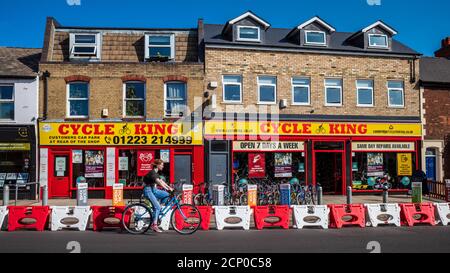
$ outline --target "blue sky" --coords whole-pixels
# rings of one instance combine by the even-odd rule
[[[446,0],[311,0],[273,0],[168,0],[164,1],[146,0],[1,0],[2,17],[0,15],[0,46],[31,47],[42,47],[46,16],[54,16],[62,25],[75,26],[146,27],[196,27],[198,18],[203,18],[206,23],[223,23],[250,9],[269,22],[273,27],[290,28],[299,24],[314,16],[318,15],[333,26],[339,31],[349,32],[356,31],[380,19],[384,21],[400,33],[395,38],[424,55],[431,56],[440,46],[440,41],[445,37],[450,36],[450,1]],[[367,1],[380,2],[381,5],[369,5]],[[68,2],[80,1],[81,5],[69,5]]]

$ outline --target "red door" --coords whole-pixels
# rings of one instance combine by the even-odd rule
[[[71,164],[70,163],[70,152],[58,152],[53,154],[53,156],[51,164],[52,168],[52,175],[50,191],[51,197],[68,198],[70,197],[70,174],[71,176],[70,168]]]

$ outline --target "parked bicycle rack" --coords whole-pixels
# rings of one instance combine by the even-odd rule
[[[106,228],[116,228],[125,229],[121,224],[122,215],[124,211],[125,207],[121,206],[116,207],[112,206],[92,206],[93,224],[93,231],[100,231]],[[107,219],[115,219],[114,223],[108,223],[104,221]],[[125,219],[126,223],[130,220],[130,215],[125,215]]]
[[[443,226],[447,226],[450,222],[450,203],[435,203],[435,214],[438,219],[439,219]]]
[[[248,206],[214,206],[215,213],[216,225],[218,230],[222,230],[226,227],[240,227],[246,230],[250,230],[250,220],[252,209]]]
[[[64,229],[77,229],[80,231],[85,231],[89,224],[89,219],[92,212],[91,208],[87,206],[78,207],[56,206],[52,206],[51,209],[52,210],[51,215],[51,231],[56,231]]]
[[[44,231],[47,225],[50,212],[50,208],[47,206],[36,206],[32,207],[20,206],[8,206],[9,213],[8,220],[8,231],[14,231],[18,229],[34,229],[38,231]],[[24,221],[28,219],[33,221]]]
[[[201,224],[201,228],[204,230],[209,230],[210,228],[210,222],[213,209],[211,206],[197,206],[197,208],[199,211],[201,215],[202,222]]]
[[[1,208],[0,206],[0,231],[2,230],[4,221],[5,220],[7,215],[8,215],[8,208],[6,206],[2,206]]]
[[[367,226],[371,226],[376,227],[381,224],[382,225],[394,225],[398,227],[402,226],[401,225],[400,216],[400,206],[397,204],[365,204],[367,211],[368,219]]]
[[[429,224],[433,226],[437,225],[436,224],[435,217],[435,212],[433,204],[429,203],[424,203],[420,204],[400,204],[401,210],[401,217],[402,225],[413,226],[416,224]]]
[[[301,229],[305,227],[321,227],[324,229],[328,229],[329,223],[329,217],[330,209],[325,205],[317,205],[313,206],[303,205],[297,206],[292,206],[293,210],[294,222],[297,229]]]
[[[353,204],[349,205],[329,205],[330,211],[330,228],[341,228],[347,226],[357,225],[363,228],[366,226],[365,217],[365,209],[363,204]],[[350,218],[347,220],[343,218]]]
[[[261,230],[266,227],[280,227],[284,229],[289,229],[290,217],[290,207],[287,205],[283,205],[279,206],[256,206],[254,209],[254,219],[257,230]],[[273,217],[273,221],[269,219]]]

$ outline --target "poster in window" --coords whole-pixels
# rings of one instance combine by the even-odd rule
[[[368,153],[367,156],[367,176],[370,177],[381,177],[384,175],[383,160],[383,153]]]
[[[409,153],[398,153],[397,156],[397,174],[400,176],[412,176],[412,155]]]
[[[83,151],[81,150],[73,150],[72,153],[72,163],[75,164],[79,164],[83,163]]]
[[[266,176],[265,167],[265,154],[263,153],[249,153],[248,156],[248,163],[249,169],[248,174],[249,178],[263,178]]]
[[[65,172],[66,170],[66,157],[56,157],[55,160],[55,171],[58,172]]]
[[[300,162],[299,164],[298,162],[298,172],[304,173],[305,171],[305,163]]]
[[[142,177],[152,170],[152,163],[154,162],[155,158],[155,151],[138,151],[137,155],[138,157],[137,176]]]
[[[276,153],[274,154],[275,158],[275,177],[292,177],[292,153]]]
[[[4,173],[0,173],[0,187],[1,189],[4,185],[6,179],[6,175],[8,174]]]
[[[104,152],[102,151],[96,150],[98,151],[86,151],[85,154],[85,177],[88,178],[103,178],[104,176]]]
[[[17,178],[17,173],[7,173],[6,180],[16,180]]]
[[[163,162],[168,163],[170,162],[170,150],[161,150],[160,153],[160,158]]]
[[[119,171],[128,171],[128,157],[119,157]]]

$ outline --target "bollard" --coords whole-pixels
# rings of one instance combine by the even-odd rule
[[[9,194],[10,196],[9,189],[9,185],[4,185],[3,194],[3,206],[8,206],[9,204]]]
[[[44,185],[42,191],[43,191],[42,202],[42,206],[48,206],[48,186]]]
[[[350,187],[347,187],[347,203],[348,205],[352,204],[352,187],[348,186]]]
[[[388,191],[389,190],[385,189],[383,191],[383,204],[387,204],[388,202]]]
[[[322,200],[323,196],[323,190],[321,186],[319,186],[317,190],[317,203],[318,205],[322,205],[323,199]]]

